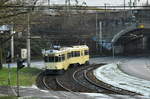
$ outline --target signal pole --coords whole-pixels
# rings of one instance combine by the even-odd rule
[[[28,26],[27,39],[27,66],[30,67],[31,61],[31,53],[30,40],[31,39],[30,36],[31,38],[30,31],[30,14],[28,12]]]
[[[19,88],[19,70],[17,68],[17,97],[20,97]]]
[[[2,69],[2,45],[0,45],[0,65],[0,69]],[[1,38],[0,40],[0,44],[1,44]]]

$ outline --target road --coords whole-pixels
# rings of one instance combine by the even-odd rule
[[[121,70],[126,73],[133,76],[147,80],[150,80],[150,58],[140,57],[142,58],[137,58],[131,59],[123,63],[120,67]]]

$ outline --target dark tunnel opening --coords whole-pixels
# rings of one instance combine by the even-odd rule
[[[134,55],[132,54],[139,55],[146,54],[150,54],[150,29],[136,29],[131,31],[127,33],[124,33],[126,34],[120,36],[120,38],[116,41],[114,45],[115,49],[115,54],[128,55]]]

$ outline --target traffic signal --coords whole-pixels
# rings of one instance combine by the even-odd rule
[[[17,70],[19,70],[23,68],[24,67],[26,66],[22,64],[26,61],[25,60],[19,59],[17,61]]]

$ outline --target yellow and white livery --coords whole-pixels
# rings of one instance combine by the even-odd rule
[[[68,47],[56,48],[58,49],[45,50],[43,54],[46,68],[47,70],[53,73],[62,72],[68,69],[69,66],[73,64],[79,64],[77,65],[88,64],[89,62],[89,50],[88,46],[84,45],[80,45],[76,46]]]

